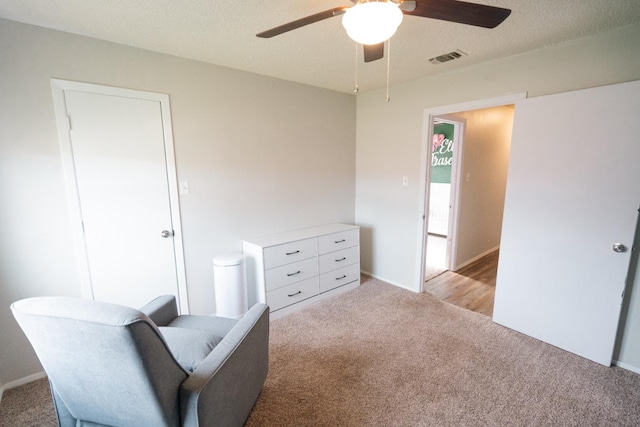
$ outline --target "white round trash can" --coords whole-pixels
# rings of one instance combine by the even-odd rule
[[[216,308],[216,316],[238,319],[244,315],[248,309],[246,283],[246,275],[244,258],[244,254],[228,254],[219,256],[213,259],[214,280]]]

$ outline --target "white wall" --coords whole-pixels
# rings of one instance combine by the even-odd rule
[[[513,108],[509,106],[501,106],[456,113],[452,115],[466,120],[464,136],[464,154],[461,171],[457,257],[456,265],[460,266],[498,247],[500,243],[504,202],[513,120]]]
[[[386,104],[384,90],[359,95],[357,115],[356,206],[356,222],[361,225],[362,269],[386,280],[408,288],[415,288],[418,246],[418,219],[420,212],[419,181],[424,109],[450,105],[528,91],[529,96],[537,96],[640,79],[640,24],[627,27],[564,43],[536,51],[498,60],[392,87],[390,102]],[[625,332],[625,337],[640,336],[640,325]],[[640,311],[640,307],[637,303],[630,307],[630,318]],[[401,176],[408,176],[410,185],[406,188],[401,185]],[[621,354],[621,360],[630,360],[628,354]],[[640,348],[635,345],[636,358],[640,353]]]
[[[170,96],[178,178],[190,182],[191,194],[180,199],[190,308],[192,313],[207,314],[215,311],[211,258],[222,253],[241,251],[241,238],[334,222],[354,222],[355,195],[355,130],[356,102],[353,96],[46,29],[0,20],[0,325],[0,378],[6,385],[42,370],[35,356],[10,313],[9,304],[17,299],[39,295],[82,296],[76,270],[49,78],[55,78],[165,93]]]

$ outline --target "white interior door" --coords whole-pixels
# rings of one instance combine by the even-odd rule
[[[83,231],[82,239],[92,297],[97,300],[138,307],[159,295],[172,294],[180,300],[180,278],[184,273],[178,260],[181,254],[177,249],[174,240],[176,221],[172,214],[165,142],[166,132],[163,122],[162,104],[158,100],[77,90],[64,90],[65,109],[70,123],[68,132],[79,208]]]
[[[426,242],[425,278],[431,276],[435,272],[443,270],[455,270],[456,263],[459,202],[459,171],[461,167],[463,134],[466,120],[450,115],[433,116],[433,125],[431,129],[432,141],[430,158],[424,160],[430,163],[430,172],[427,178],[429,191],[428,203],[425,207],[425,211],[429,212],[425,238]],[[448,175],[448,183],[434,182],[434,162],[434,150],[449,151],[444,145],[446,141],[451,152],[451,158],[450,171]],[[443,134],[436,134],[436,128],[437,124],[450,124],[453,130],[449,140],[443,138]],[[440,174],[436,177],[436,181],[442,181],[443,176]],[[442,243],[442,235],[446,240]],[[429,234],[436,234],[441,236],[434,236]]]
[[[508,180],[493,321],[607,366],[611,363],[640,201],[640,145],[637,140],[640,129],[640,81],[529,99],[516,103],[513,139]],[[614,243],[622,243],[628,248],[626,252],[614,252]]]
[[[452,120],[448,121],[454,125],[454,149],[451,173],[450,204],[448,224],[446,257],[447,269],[455,272],[457,265],[458,225],[459,221],[460,185],[460,174],[462,166],[464,131],[466,123],[466,119],[457,118],[456,121]]]

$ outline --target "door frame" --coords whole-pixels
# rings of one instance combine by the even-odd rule
[[[444,116],[459,112],[514,104],[519,100],[527,98],[526,91],[502,96],[425,109],[423,113],[422,146],[420,159],[419,196],[418,210],[416,214],[417,220],[418,237],[417,246],[419,250],[417,251],[415,280],[414,291],[419,292],[424,292],[424,282],[428,209],[429,191],[428,184],[430,180],[431,166],[430,160],[432,152],[431,142],[433,138],[433,125],[435,116]],[[458,173],[462,172],[462,164]]]
[[[178,295],[178,306],[182,314],[189,313],[183,243],[179,202],[179,197],[172,130],[169,95],[158,93],[56,79],[51,79],[53,101],[68,201],[71,220],[71,224],[79,276],[83,298],[94,299],[91,281],[87,249],[85,244],[82,220],[82,214],[70,134],[71,124],[66,110],[65,91],[73,91],[153,101],[159,102],[161,111],[170,211],[172,221]]]

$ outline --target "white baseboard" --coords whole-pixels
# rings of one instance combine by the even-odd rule
[[[468,260],[461,264],[457,265],[454,271],[457,271],[462,268],[470,264],[487,255],[498,250],[499,250],[500,246],[499,245],[486,251]]]
[[[385,282],[393,285],[410,291],[415,292],[415,290],[414,289],[401,284],[387,279],[371,273],[363,270],[361,270],[361,273],[370,276],[374,278]]]
[[[614,360],[613,364],[617,366],[626,370],[628,370],[635,373],[640,374],[640,367],[638,367],[632,366],[616,360]]]
[[[37,380],[46,377],[46,373],[42,370],[41,372],[18,379],[5,384],[0,387],[0,402],[4,391],[17,387],[21,386],[23,385]]]

